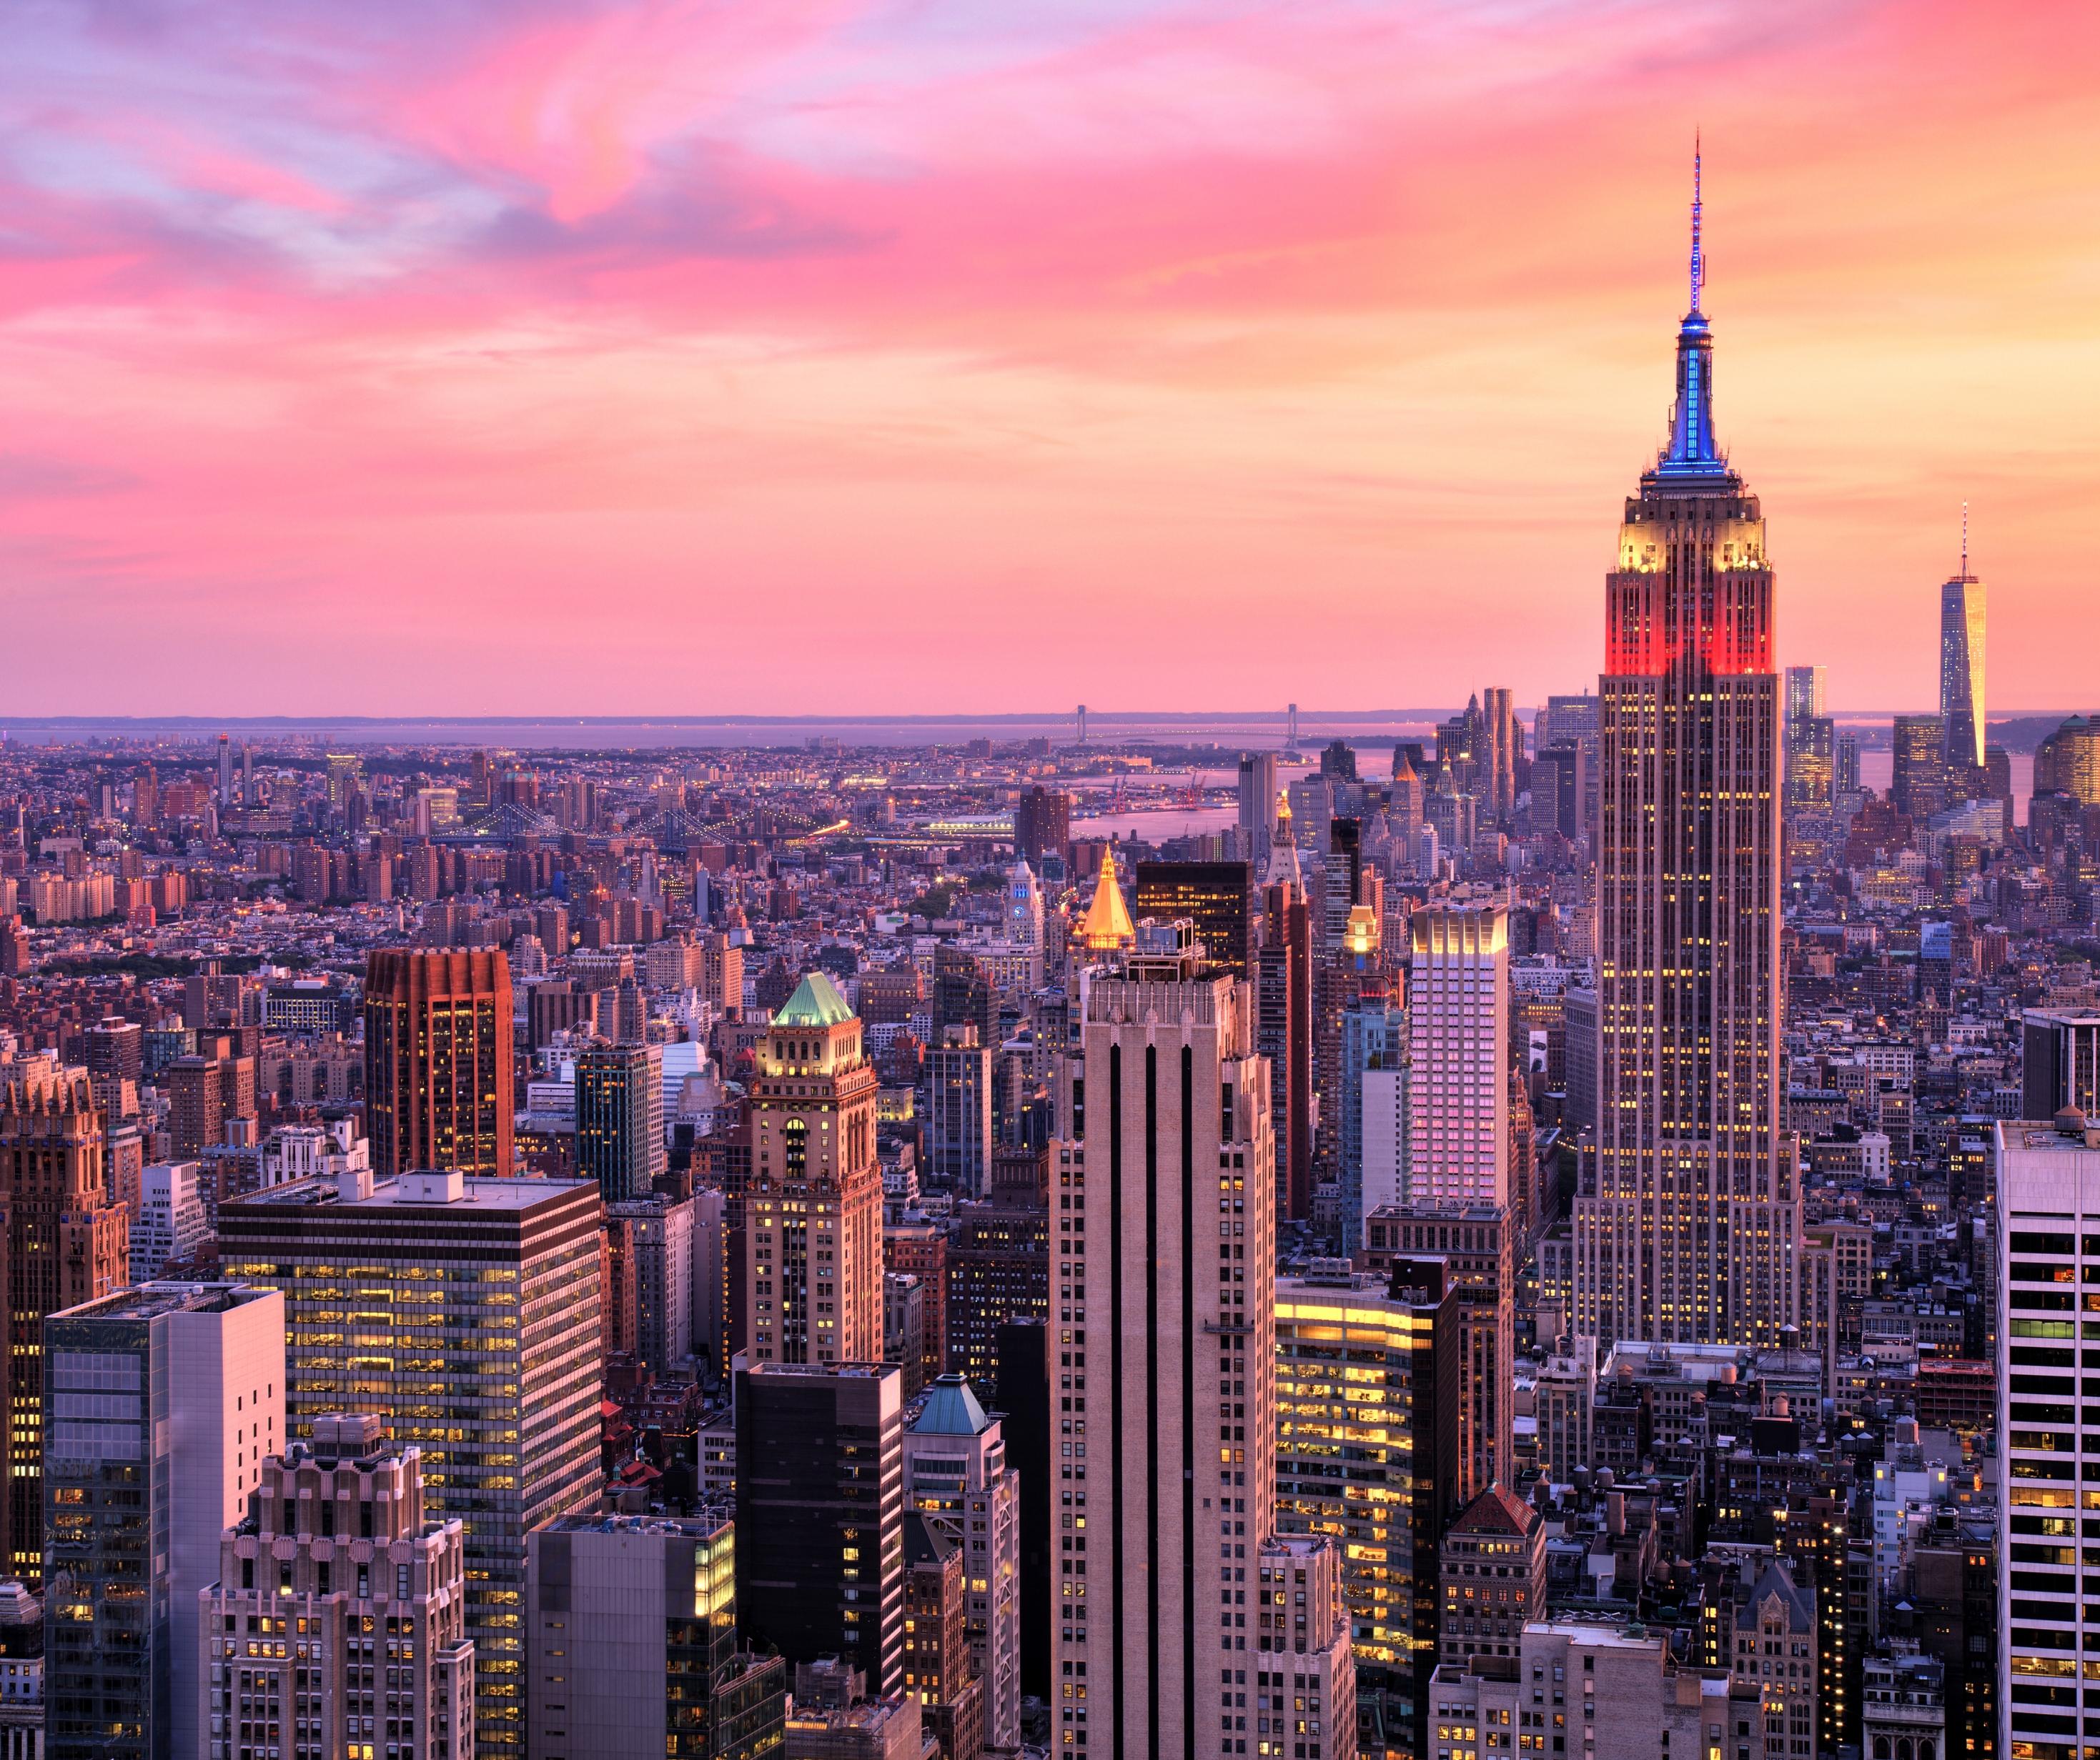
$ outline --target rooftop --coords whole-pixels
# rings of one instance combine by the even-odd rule
[[[150,1283],[130,1287],[52,1316],[68,1319],[149,1319],[174,1312],[223,1313],[278,1292],[272,1288],[250,1285],[244,1282],[204,1283],[169,1281]]]
[[[932,1435],[978,1436],[995,1421],[986,1415],[961,1373],[951,1373],[938,1377],[928,1390],[922,1414],[911,1428],[914,1434]]]
[[[326,1206],[341,1210],[375,1212],[399,1208],[427,1209],[440,1203],[448,1213],[515,1213],[555,1197],[565,1196],[580,1189],[598,1190],[595,1180],[556,1181],[537,1178],[461,1177],[457,1199],[440,1199],[426,1195],[426,1188],[412,1173],[403,1179],[375,1181],[369,1195],[346,1197],[338,1179],[321,1176],[225,1199],[220,1211],[280,1206]]]
[[[820,969],[805,973],[796,990],[771,1023],[773,1028],[821,1027],[842,1024],[854,1017],[829,976]]]

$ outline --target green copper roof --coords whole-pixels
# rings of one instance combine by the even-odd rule
[[[827,1027],[842,1023],[854,1018],[851,1011],[827,975],[821,970],[811,970],[803,976],[796,991],[771,1023],[773,1027]]]
[[[925,1406],[912,1431],[918,1434],[972,1436],[981,1434],[991,1422],[961,1374],[951,1373],[938,1377],[928,1390]]]

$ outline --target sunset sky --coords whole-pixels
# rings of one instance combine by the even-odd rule
[[[1434,704],[1508,684],[1522,702],[1594,683],[1618,508],[1663,437],[1685,273],[1692,139],[1702,130],[1720,433],[1764,506],[1779,576],[1782,660],[1825,662],[1838,708],[1931,707],[1937,583],[1956,565],[1963,499],[1991,598],[1989,712],[2100,707],[2091,657],[2100,589],[2100,9],[2088,4],[1430,4],[852,0],[24,0],[0,59],[0,551],[8,654],[0,713],[783,713]]]

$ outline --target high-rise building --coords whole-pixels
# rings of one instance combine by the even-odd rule
[[[984,1683],[983,1729],[986,1746],[1013,1747],[1021,1740],[1020,1557],[1019,1475],[1008,1466],[1000,1417],[986,1414],[960,1373],[936,1380],[917,1419],[904,1431],[902,1441],[905,1507],[964,1558],[964,1631],[975,1674]]]
[[[1136,914],[1138,918],[1189,918],[1211,962],[1240,978],[1250,976],[1251,957],[1255,947],[1253,920],[1255,913],[1254,865],[1248,860],[1216,862],[1138,862],[1136,869]]]
[[[5,1414],[9,1423],[9,1478],[3,1538],[11,1573],[29,1582],[42,1580],[45,1569],[42,1472],[46,1422],[44,1320],[53,1313],[88,1305],[121,1290],[129,1283],[129,1212],[108,1187],[105,1122],[85,1078],[61,1075],[47,1085],[0,1089],[0,1190],[5,1193],[6,1252],[0,1271],[9,1292],[8,1358]]]
[[[1412,1086],[1410,1197],[1417,1204],[1508,1202],[1509,948],[1507,908],[1497,904],[1487,908],[1435,907],[1411,914],[1408,1025]]]
[[[373,1171],[385,1179],[419,1169],[456,1168],[472,1177],[510,1175],[514,1120],[512,992],[506,956],[500,948],[457,951],[376,949],[368,957],[364,998],[364,1106]]]
[[[2028,1118],[2052,1118],[2065,1107],[2076,1108],[2089,1118],[2100,1117],[2100,1010],[2029,1010],[2023,1016],[2023,1111]]]
[[[972,1666],[968,1635],[967,1568],[961,1547],[933,1529],[915,1510],[907,1509],[905,1518],[905,1692],[920,1701],[923,1731],[930,1731],[939,1744],[942,1760],[958,1760],[977,1753],[985,1744],[984,1723],[985,1683]]]
[[[133,816],[135,825],[143,829],[157,825],[160,815],[160,793],[157,771],[152,764],[148,763],[139,765],[134,772]]]
[[[879,1078],[863,1052],[862,1026],[823,972],[806,973],[757,1047],[757,1075],[749,1091],[754,1162],[746,1195],[746,1337],[753,1362],[814,1363],[878,1361],[883,1349],[881,1177],[876,1152],[875,1112]]]
[[[1789,723],[1824,717],[1829,714],[1826,698],[1827,668],[1821,665],[1799,665],[1785,668],[1785,714]]]
[[[836,1656],[847,1668],[866,1674],[871,1691],[887,1696],[902,1687],[904,1477],[900,1371],[875,1362],[754,1362],[744,1357],[735,1375],[737,1578],[740,1621],[755,1644],[771,1646],[794,1664]]]
[[[1802,665],[1785,669],[1785,784],[1788,806],[1828,807],[1831,803],[1833,725],[1828,714],[1826,702],[1826,668],[1820,665]]]
[[[2077,1404],[2076,1279],[2100,1279],[2100,1131],[2069,1111],[2054,1120],[1999,1121],[1994,1133],[1996,1187],[1995,1333],[2008,1360],[1997,1379],[1996,1434],[2005,1441],[2006,1459],[1999,1474],[1999,1532],[2009,1539],[2020,1568],[1998,1574],[1996,1674],[2006,1683],[2005,1733],[2014,1752],[2066,1752],[2055,1739],[2071,1733],[2074,1655],[2096,1621],[2082,1614],[2077,1551],[2070,1543],[2085,1509],[2100,1507],[2100,1490],[2080,1488],[2076,1463],[2081,1446],[2100,1452],[2100,1412]]]
[[[782,1750],[787,1670],[780,1656],[759,1657],[741,1647],[736,1593],[738,1529],[725,1512],[709,1511],[692,1517],[609,1516],[588,1505],[533,1530],[527,1537],[528,1721],[535,1760],[629,1760],[645,1753],[674,1760],[756,1760]]]
[[[588,1046],[576,1058],[575,1136],[577,1173],[598,1181],[602,1196],[608,1205],[647,1195],[668,1164],[663,1119],[663,1047],[638,1043]]]
[[[1700,209],[1695,169],[1691,306],[1678,335],[1676,399],[1670,439],[1626,504],[1608,594],[1606,671],[1600,680],[1601,779],[1597,922],[1599,953],[1598,1150],[1594,1181],[1576,1199],[1574,1331],[1612,1340],[1776,1341],[1795,1313],[1800,1209],[1794,1140],[1785,1134],[1780,1051],[1780,681],[1774,666],[1775,587],[1760,505],[1719,449],[1713,426],[1711,331],[1701,306]]]
[[[223,811],[236,804],[233,785],[232,759],[229,736],[222,731],[217,739],[217,803]]]
[[[1969,572],[1965,513],[1963,552],[1960,572],[1943,583],[1940,589],[1939,711],[1945,729],[1945,759],[1951,771],[1981,770],[1985,765],[1985,663],[1987,589],[1982,580]]]
[[[1440,1551],[1441,1653],[1445,1664],[1485,1674],[1515,1675],[1525,1625],[1544,1616],[1546,1595],[1546,1538],[1542,1511],[1498,1484],[1479,1491],[1465,1506],[1443,1537]]]
[[[1896,715],[1892,724],[1893,761],[1890,798],[1896,810],[1920,822],[1944,808],[1948,800],[1947,728],[1943,719],[1938,715]]]
[[[1049,1320],[1051,1302],[1052,1227],[1049,1150],[1015,1146],[995,1151],[991,1188],[985,1201],[960,1206],[946,1253],[949,1268],[947,1365],[988,1395],[995,1379],[997,1329],[1017,1319]]]
[[[1343,1010],[1339,1082],[1336,1098],[1340,1223],[1335,1252],[1346,1257],[1361,1248],[1364,1217],[1379,1205],[1400,1202],[1407,1193],[1411,1083],[1407,1012],[1396,1002],[1382,976],[1366,975],[1357,981],[1355,996]]]
[[[1246,983],[1201,973],[1187,939],[1171,926],[1146,930],[1120,973],[1096,972],[1085,990],[1082,1027],[1085,1115],[1060,1153],[1059,1196],[1072,1195],[1070,1283],[1061,1264],[1055,1424],[1057,1574],[1052,1599],[1058,1745],[1086,1730],[1089,1751],[1111,1755],[1223,1755],[1238,1739],[1235,1723],[1290,1687],[1348,1756],[1355,1725],[1345,1636],[1329,1553],[1304,1560],[1274,1537],[1274,1156],[1267,1063],[1257,1052],[1255,997]],[[1306,1591],[1308,1626],[1294,1630],[1291,1596]]]
[[[142,1760],[205,1750],[192,1739],[210,1713],[201,1692],[201,1595],[218,1576],[218,1534],[242,1516],[261,1481],[261,1460],[282,1445],[286,1340],[283,1299],[274,1291],[226,1283],[145,1284],[50,1314],[42,1321],[41,1354],[50,1371],[50,1407],[42,1432],[42,1509],[35,1531],[49,1563],[45,1609],[46,1755],[52,1760]]]
[[[1239,853],[1257,865],[1266,860],[1275,827],[1279,790],[1276,754],[1270,752],[1242,754],[1238,764]]]
[[[1856,733],[1845,733],[1834,735],[1833,743],[1833,796],[1857,794],[1860,787],[1860,753],[1859,738]]]
[[[129,1277],[140,1283],[158,1279],[170,1261],[188,1261],[210,1237],[211,1230],[200,1186],[201,1164],[194,1161],[152,1165],[141,1169],[139,1214],[132,1221],[130,1234]]]
[[[1534,835],[1552,829],[1572,843],[1588,836],[1586,802],[1589,779],[1583,749],[1579,742],[1571,740],[1541,749],[1533,761],[1531,773],[1530,829]]]
[[[606,1226],[611,1256],[620,1264],[622,1287],[633,1289],[633,1336],[620,1344],[661,1379],[686,1371],[694,1352],[692,1279],[695,1260],[693,1239],[694,1200],[654,1193],[607,1205]]]
[[[1282,1533],[1339,1536],[1343,1547],[1341,1591],[1352,1639],[1360,1711],[1371,1719],[1373,1752],[1434,1753],[1418,1736],[1437,1652],[1437,1544],[1454,1509],[1460,1450],[1457,1390],[1459,1337],[1457,1292],[1446,1286],[1442,1260],[1396,1264],[1390,1274],[1357,1272],[1340,1261],[1277,1283],[1277,1384],[1280,1406],[1276,1525]],[[1348,1437],[1337,1437],[1330,1411],[1348,1410]]]
[[[1280,809],[1264,889],[1262,944],[1256,958],[1256,1013],[1259,1051],[1270,1063],[1277,1216],[1288,1219],[1309,1217],[1313,1190],[1313,1120],[1315,1101],[1316,930],[1297,850],[1292,816],[1286,804]]]
[[[353,1410],[378,1414],[395,1441],[420,1445],[437,1519],[460,1516],[465,1529],[466,1635],[475,1645],[477,1751],[486,1758],[523,1751],[524,1534],[590,1494],[600,1471],[600,1199],[595,1183],[419,1173],[375,1184],[368,1172],[352,1171],[339,1179],[303,1181],[220,1203],[218,1234],[223,1273],[284,1291],[292,1346],[286,1399],[287,1430],[308,1440],[315,1419]]]
[[[942,1042],[929,1049],[927,1078],[928,1174],[960,1199],[977,1199],[984,1195],[990,1180],[995,1122],[991,1048],[980,1041],[977,1026],[962,1023],[945,1027]]]
[[[374,1414],[316,1418],[311,1441],[285,1444],[263,1461],[255,1498],[240,1498],[224,1516],[201,1631],[178,1674],[205,1684],[174,1752],[208,1754],[275,1745],[298,1754],[344,1754],[396,1735],[399,1751],[437,1760],[470,1760],[474,1751],[473,1643],[465,1634],[465,1563],[462,1521],[426,1520],[421,1449],[388,1441]],[[251,1650],[249,1633],[289,1630],[295,1638],[280,1660],[274,1641]],[[192,1630],[197,1623],[197,1597],[190,1597]]]
[[[1019,796],[1015,807],[1015,844],[1017,860],[1039,872],[1045,856],[1064,860],[1070,840],[1070,795],[1061,790],[1049,790],[1038,784]]]
[[[1521,757],[1522,729],[1514,711],[1513,693],[1507,688],[1489,687],[1484,690],[1481,710],[1486,747],[1482,757],[1482,792],[1494,820],[1506,822],[1515,807],[1516,768]]]

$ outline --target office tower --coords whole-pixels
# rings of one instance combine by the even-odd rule
[[[1047,1701],[1052,1695],[1051,1614],[1056,1571],[1051,1359],[1055,1332],[1048,1323],[1014,1320],[997,1328],[995,1410],[1000,1410],[1008,1467],[1018,1479],[1020,1622],[1022,1693]]]
[[[421,1450],[386,1441],[381,1419],[363,1413],[315,1419],[311,1442],[283,1443],[262,1462],[256,1496],[237,1500],[223,1517],[200,1632],[180,1674],[205,1684],[194,1716],[173,1750],[201,1756],[272,1747],[293,1754],[346,1754],[361,1749],[364,1739],[432,1760],[467,1760],[474,1753],[474,1648],[465,1630],[465,1566],[462,1522],[426,1520]],[[281,1660],[275,1641],[250,1645],[255,1632],[293,1635]]]
[[[44,1576],[42,1462],[46,1419],[42,1327],[46,1316],[108,1297],[129,1283],[129,1213],[108,1187],[106,1129],[86,1080],[61,1077],[33,1089],[14,1084],[0,1092],[0,1172],[6,1195],[6,1253],[0,1269],[10,1293],[6,1415],[9,1421],[9,1481],[3,1538],[11,1574],[33,1582]]]
[[[1421,827],[1424,810],[1423,782],[1405,746],[1396,745],[1392,768],[1392,780],[1388,798],[1388,817],[1402,845],[1409,847]]]
[[[1064,859],[1070,841],[1070,795],[1061,790],[1050,790],[1039,784],[1023,793],[1017,801],[1015,811],[1015,844],[1017,860],[1039,871],[1044,856]]]
[[[216,799],[222,809],[230,807],[236,803],[233,792],[232,752],[228,735],[223,732],[217,737],[217,768],[218,780]]]
[[[1276,754],[1267,752],[1242,754],[1238,764],[1239,852],[1257,865],[1265,860],[1275,827],[1276,809],[1279,796]]]
[[[262,804],[257,792],[254,772],[253,748],[249,743],[244,741],[241,755],[240,798],[242,803],[251,809]]]
[[[1531,774],[1530,831],[1534,836],[1552,830],[1573,843],[1587,835],[1585,803],[1587,780],[1582,747],[1571,740],[1541,749],[1533,763]]]
[[[1585,835],[1592,835],[1596,823],[1601,748],[1599,698],[1586,692],[1580,695],[1550,695],[1544,714],[1546,727],[1537,741],[1538,747],[1572,741],[1582,747],[1586,790],[1582,818]]]
[[[1672,436],[1626,504],[1608,594],[1606,671],[1600,680],[1601,783],[1597,917],[1599,961],[1599,1139],[1595,1180],[1576,1199],[1576,1331],[1612,1340],[1773,1342],[1794,1315],[1800,1213],[1794,1140],[1785,1135],[1780,1054],[1780,687],[1773,664],[1775,598],[1761,506],[1723,455],[1713,432],[1711,333],[1700,304],[1699,206],[1695,170],[1692,307],[1680,326]]]
[[[1012,1748],[1021,1740],[1019,1474],[1008,1469],[1000,1418],[986,1414],[960,1373],[943,1375],[933,1384],[920,1416],[902,1435],[905,1507],[965,1558],[966,1633],[973,1670],[984,1683],[985,1745]]]
[[[1940,715],[1896,715],[1892,726],[1893,758],[1890,799],[1896,811],[1919,821],[1941,810],[1947,805],[1948,775],[1945,754],[1948,737],[1946,724]]]
[[[1081,745],[1088,743],[1087,715],[1087,706],[1081,702],[1076,707],[1076,731],[1077,742]]]
[[[938,1742],[942,1760],[976,1755],[985,1745],[985,1682],[973,1670],[968,1635],[967,1566],[960,1545],[938,1532],[915,1510],[907,1510],[905,1518],[904,1691],[920,1703],[923,1729]]]
[[[1324,871],[1326,853],[1330,850],[1334,812],[1334,789],[1329,778],[1312,775],[1290,784],[1285,790],[1283,807],[1290,814],[1301,871],[1310,883],[1315,868]],[[1281,810],[1276,836],[1281,836]]]
[[[351,1171],[338,1180],[307,1180],[221,1203],[217,1222],[223,1272],[283,1291],[294,1343],[286,1396],[287,1430],[304,1439],[317,1419],[355,1409],[379,1415],[395,1441],[421,1445],[435,1520],[460,1516],[465,1528],[466,1634],[475,1647],[477,1746],[484,1756],[522,1749],[523,1596],[525,1533],[589,1494],[599,1475],[600,1198],[594,1183],[421,1173],[376,1184],[368,1172]]]
[[[991,1190],[984,1202],[959,1207],[948,1252],[950,1287],[947,1365],[988,1393],[995,1375],[997,1330],[1016,1319],[1049,1320],[1052,1291],[1049,1149],[1008,1146],[994,1151]]]
[[[1312,1193],[1316,971],[1312,913],[1298,856],[1293,819],[1287,804],[1281,804],[1264,889],[1263,944],[1257,956],[1256,1000],[1258,1049],[1271,1066],[1277,1217],[1294,1219],[1310,1216]]]
[[[591,1045],[576,1058],[575,1136],[577,1173],[598,1182],[602,1196],[608,1205],[648,1195],[668,1163],[663,1119],[663,1047],[634,1043]]]
[[[944,1027],[942,1040],[928,1053],[927,1102],[929,1115],[927,1171],[933,1181],[947,1188],[959,1199],[982,1198],[989,1181],[994,1135],[991,1049],[980,1041],[975,1024],[951,1024]]]
[[[1827,669],[1822,665],[1800,665],[1785,668],[1785,712],[1788,723],[1823,718],[1829,714],[1826,700]]]
[[[1515,778],[1518,762],[1521,756],[1521,727],[1515,715],[1512,691],[1506,688],[1489,687],[1482,693],[1481,713],[1485,737],[1485,750],[1483,755],[1483,794],[1493,817],[1498,821],[1507,821],[1514,808],[1515,794]]]
[[[1542,1513],[1501,1485],[1490,1485],[1468,1502],[1443,1537],[1440,1548],[1441,1654],[1444,1662],[1481,1674],[1515,1678],[1524,1626],[1545,1614],[1546,1586],[1546,1538]]]
[[[693,1201],[654,1193],[607,1204],[605,1222],[609,1252],[620,1264],[623,1287],[633,1289],[633,1325],[632,1336],[621,1341],[620,1348],[630,1350],[660,1379],[689,1371],[693,1352],[691,1283],[694,1265]]]
[[[1985,660],[1987,589],[1982,580],[1969,572],[1965,510],[1961,572],[1944,582],[1940,588],[1939,712],[1945,729],[1945,762],[1955,772],[1982,768],[1985,763]]]
[[[738,1587],[741,1622],[755,1645],[770,1645],[793,1663],[835,1655],[882,1695],[899,1691],[902,1672],[903,1426],[898,1368],[874,1362],[784,1362],[745,1360],[736,1373]]]
[[[1460,1451],[1456,1390],[1459,1344],[1457,1294],[1445,1285],[1442,1261],[1394,1265],[1390,1278],[1333,1264],[1312,1275],[1277,1281],[1277,1531],[1337,1536],[1343,1546],[1341,1590],[1352,1639],[1360,1706],[1372,1717],[1374,1751],[1432,1752],[1407,1733],[1419,1733],[1436,1655],[1438,1543],[1454,1509]]]
[[[1417,911],[1411,917],[1408,1026],[1412,1082],[1410,1194],[1418,1203],[1507,1203],[1509,959],[1507,908],[1498,904],[1484,909],[1439,907]]]
[[[1408,1135],[1408,1035],[1406,1011],[1395,1003],[1383,975],[1373,970],[1342,974],[1349,995],[1340,1015],[1337,1080],[1333,1093],[1333,1164],[1339,1187],[1339,1236],[1332,1250],[1346,1256],[1361,1247],[1363,1218],[1377,1203],[1397,1201],[1406,1188],[1406,1169],[1399,1155]],[[1375,948],[1375,936],[1366,934],[1367,944]]]
[[[1215,1718],[1236,1719],[1247,1674],[1325,1670],[1339,1609],[1321,1604],[1325,1567],[1293,1562],[1274,1539],[1274,1155],[1266,1062],[1256,1050],[1254,995],[1243,982],[1202,975],[1171,928],[1145,933],[1121,975],[1095,975],[1084,997],[1084,1132],[1061,1152],[1059,1196],[1071,1194],[1072,1325],[1058,1327],[1056,1401],[1057,1575],[1052,1599],[1058,1723],[1051,1738],[1088,1731],[1090,1751],[1113,1755],[1221,1754]],[[1298,1661],[1284,1610],[1293,1570],[1308,1569],[1308,1648]]]
[[[882,1361],[897,1365],[902,1372],[901,1396],[907,1403],[917,1398],[924,1388],[925,1287],[920,1278],[907,1274],[885,1273],[883,1280],[884,1303],[884,1340]]]
[[[948,1370],[948,1237],[942,1225],[929,1224],[890,1226],[883,1230],[883,1261],[885,1276],[907,1275],[917,1278],[923,1292],[922,1334],[923,1357],[919,1376],[907,1379],[907,1384],[921,1389]]]
[[[1250,957],[1255,945],[1253,930],[1255,865],[1248,860],[1214,862],[1140,862],[1136,868],[1136,914],[1138,918],[1189,918],[1211,962],[1239,979],[1250,976]]]
[[[746,1336],[754,1362],[875,1362],[882,1350],[881,1180],[875,1144],[876,1071],[863,1054],[862,1027],[823,972],[807,973],[759,1043],[749,1108],[756,1138],[754,1164],[746,1197]]]
[[[2076,1404],[2077,1280],[2100,1280],[2100,1130],[2069,1111],[2049,1120],[2001,1120],[1994,1128],[1996,1195],[1995,1327],[2010,1366],[1999,1378],[1996,1420],[2008,1458],[2000,1473],[2000,1524],[2020,1568],[2001,1573],[1997,1595],[1997,1676],[2009,1683],[2006,1733],[2017,1753],[2031,1742],[2036,1753],[2068,1751],[2045,1739],[2069,1734],[2072,1657],[2082,1642],[2078,1553],[2071,1543],[2081,1510],[2100,1510],[2100,1489],[2080,1486],[2075,1459],[2081,1447],[2100,1453],[2100,1410]],[[2100,1624],[2087,1612],[2085,1630]]]
[[[2054,792],[2085,806],[2100,804],[2100,715],[2091,719],[2074,714],[2041,741],[2036,750],[2032,787],[2036,796]]]
[[[1833,742],[1833,798],[1846,794],[1857,794],[1860,788],[1859,738],[1855,733],[1846,733],[1834,735]]]
[[[30,1518],[46,1591],[46,1755],[51,1760],[135,1759],[204,1751],[191,1736],[207,1725],[200,1691],[201,1595],[218,1576],[218,1534],[242,1516],[261,1479],[260,1462],[284,1441],[285,1307],[278,1292],[232,1283],[144,1284],[47,1315],[38,1347],[51,1377],[51,1408],[42,1433],[42,1508]]]
[[[631,1760],[645,1754],[677,1760],[752,1760],[782,1749],[787,1670],[779,1656],[758,1657],[741,1645],[736,1595],[738,1525],[718,1511],[690,1517],[607,1516],[586,1504],[527,1536],[527,1721],[535,1760]]]
[[[2100,1013],[2089,1010],[2027,1010],[2023,1014],[2023,1109],[2026,1118],[2051,1119],[2064,1107],[2075,1108],[2089,1118],[2100,1117]]]
[[[1787,721],[1785,731],[1785,782],[1786,805],[1820,810],[1833,804],[1835,733],[1833,722],[1829,716]]]
[[[139,1212],[130,1227],[129,1280],[141,1283],[158,1279],[170,1261],[188,1261],[212,1235],[200,1188],[200,1164],[191,1161],[145,1167],[141,1173]]]
[[[500,948],[457,951],[375,950],[368,955],[364,1000],[364,1104],[373,1171],[383,1179],[425,1168],[457,1168],[471,1176],[507,1176],[512,1172],[513,1084],[512,989],[506,956]]]
[[[133,773],[133,817],[135,825],[140,829],[152,828],[157,824],[160,815],[160,794],[157,771],[152,763],[139,764]]]
[[[999,1045],[998,997],[977,956],[964,948],[944,944],[936,948],[931,995],[933,1029],[938,1036],[951,1026],[968,1026],[975,1031],[977,1043],[989,1053]]]

